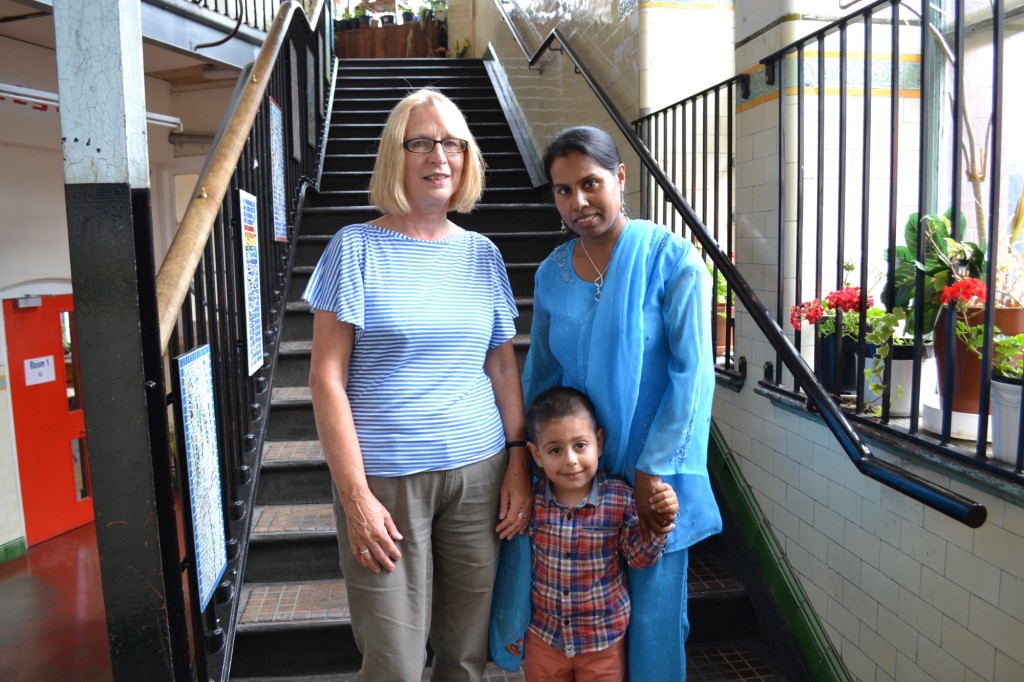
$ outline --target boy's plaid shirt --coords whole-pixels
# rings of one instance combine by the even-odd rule
[[[666,535],[644,536],[640,529],[632,488],[622,480],[598,471],[588,497],[571,510],[554,499],[545,479],[536,483],[530,532],[532,551],[531,619],[530,630],[544,641],[563,651],[567,657],[606,649],[624,636],[629,619],[630,607],[623,562],[634,568],[650,567],[659,559],[667,539]]]

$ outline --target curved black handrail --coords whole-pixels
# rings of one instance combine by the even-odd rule
[[[946,489],[874,456],[863,442],[839,407],[822,386],[810,368],[732,261],[715,240],[630,125],[618,110],[568,41],[558,28],[554,28],[533,55],[526,54],[531,68],[538,62],[542,54],[557,42],[561,51],[571,60],[576,70],[584,79],[623,135],[701,245],[732,287],[736,295],[806,393],[809,403],[820,415],[843,449],[861,473],[972,528],[980,527],[986,521],[987,511],[985,506],[953,491]],[[495,0],[510,30],[518,36],[516,29],[500,0]]]

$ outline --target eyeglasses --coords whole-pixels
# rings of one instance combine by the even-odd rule
[[[449,138],[441,140],[435,140],[427,138],[414,138],[404,141],[402,144],[403,148],[410,152],[420,154],[427,154],[432,152],[438,143],[446,155],[453,155],[465,152],[468,146],[468,141],[456,138]]]

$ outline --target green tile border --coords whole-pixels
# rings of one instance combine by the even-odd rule
[[[743,475],[730,449],[716,423],[712,421],[708,457],[708,468],[719,487],[736,520],[738,526],[750,548],[765,582],[798,646],[811,679],[824,682],[849,682],[851,678],[807,597]]]
[[[20,538],[11,541],[0,546],[0,564],[19,557],[27,552],[27,545],[24,538]]]

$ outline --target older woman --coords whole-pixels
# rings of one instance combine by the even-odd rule
[[[652,222],[627,218],[624,203],[626,170],[612,137],[598,128],[576,127],[561,131],[548,146],[543,161],[564,229],[577,237],[553,250],[536,273],[530,350],[523,372],[523,386],[529,402],[550,386],[567,385],[588,393],[607,434],[601,467],[634,483],[634,494],[642,526],[654,527],[671,522],[651,508],[656,484],[667,481],[677,493],[680,508],[662,560],[653,567],[627,570],[632,613],[627,635],[629,680],[685,680],[685,641],[688,635],[687,594],[688,547],[721,529],[721,518],[711,490],[706,462],[714,384],[713,356],[710,340],[710,278],[694,245]]]
[[[370,185],[370,200],[383,214],[379,219],[342,228],[331,240],[304,294],[315,314],[310,385],[319,436],[333,480],[341,566],[348,588],[355,640],[363,656],[361,680],[418,681],[423,674],[428,637],[434,653],[433,680],[481,680],[486,662],[487,626],[499,540],[525,531],[531,503],[522,393],[512,342],[516,310],[501,255],[490,241],[447,220],[448,211],[470,212],[482,193],[485,164],[460,109],[439,91],[421,90],[408,95],[389,113]]]

